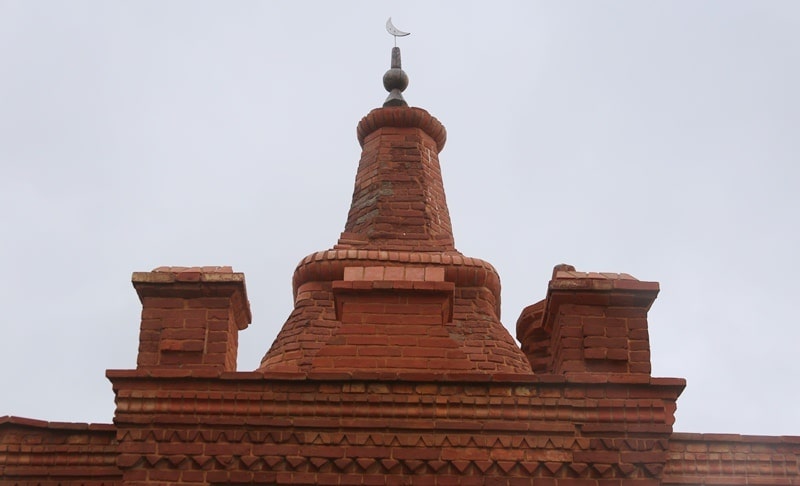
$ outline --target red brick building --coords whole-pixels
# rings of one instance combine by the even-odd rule
[[[438,159],[447,137],[443,125],[424,110],[407,106],[401,94],[407,82],[397,53],[384,82],[390,94],[384,106],[370,112],[358,123],[357,136],[362,149],[348,221],[335,247],[303,258],[293,275],[294,309],[256,371],[236,372],[238,333],[252,321],[243,275],[226,267],[164,268],[133,274],[133,284],[143,305],[137,369],[106,371],[117,400],[113,425],[53,423],[14,417],[0,417],[0,483],[5,484],[409,484],[528,484],[562,486],[742,485],[800,485],[800,437],[764,437],[673,433],[674,414],[684,379],[651,377],[647,313],[659,291],[658,283],[640,281],[626,274],[583,273],[567,265],[556,265],[544,299],[523,310],[515,326],[519,346],[499,322],[500,280],[490,263],[461,254],[455,248]]]

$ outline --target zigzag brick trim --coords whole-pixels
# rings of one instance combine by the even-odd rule
[[[209,472],[236,470],[255,473],[262,471],[382,475],[392,474],[437,475],[486,475],[515,477],[656,478],[663,468],[668,443],[667,439],[602,439],[484,434],[359,433],[286,431],[278,432],[252,431],[214,431],[174,430],[165,434],[160,431],[134,431],[123,433],[120,438],[128,449],[146,449],[145,443],[153,443],[153,454],[127,453],[120,456],[118,464],[122,469],[195,469]]]

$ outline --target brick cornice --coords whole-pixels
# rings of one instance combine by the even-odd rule
[[[423,131],[435,141],[439,153],[446,143],[446,131],[441,122],[424,109],[413,107],[384,107],[375,109],[362,118],[357,127],[357,136],[359,143],[363,148],[366,139],[370,134],[384,127],[407,128],[417,128]]]
[[[221,383],[279,381],[295,382],[300,381],[337,381],[350,380],[425,383],[490,383],[511,385],[522,384],[537,384],[557,386],[566,384],[579,385],[626,385],[651,386],[674,390],[676,399],[687,385],[684,378],[652,377],[646,375],[578,373],[567,375],[553,374],[505,373],[453,372],[445,373],[434,371],[401,372],[386,370],[348,370],[280,371],[239,371],[235,372],[206,369],[176,368],[174,369],[107,369],[105,375],[113,383],[118,381],[133,380],[138,381],[151,379],[180,381],[184,379],[207,380]]]
[[[445,270],[445,281],[454,283],[458,287],[486,287],[494,296],[498,303],[496,311],[499,316],[500,288],[500,279],[498,273],[490,263],[477,258],[467,257],[456,251],[444,253],[434,252],[430,253],[420,252],[355,249],[334,249],[312,253],[307,256],[297,265],[293,277],[293,295],[297,298],[297,289],[306,282],[343,280],[345,268],[350,266],[397,265],[442,266]]]
[[[147,297],[164,298],[182,298],[225,297],[231,299],[236,324],[239,330],[247,328],[252,319],[246,288],[245,278],[243,273],[232,271],[231,267],[159,267],[150,272],[133,272],[131,281],[142,304]]]
[[[158,378],[149,373],[109,370],[107,374],[117,394],[117,415],[114,423],[217,423],[234,422],[238,424],[266,425],[278,422],[299,426],[305,423],[309,426],[323,422],[335,427],[374,427],[450,429],[454,427],[465,430],[509,430],[572,433],[578,428],[586,433],[670,434],[673,421],[674,404],[684,385],[683,380],[655,379],[639,383],[599,383],[552,380],[521,375],[506,377],[506,381],[491,382],[470,380],[484,375],[468,373],[457,376],[430,375],[428,380],[374,380],[348,378],[337,372],[328,373],[316,372],[313,379],[300,374],[285,374],[268,378],[252,373],[225,373],[219,378],[180,376]]]
[[[62,431],[68,431],[83,430],[97,432],[113,432],[116,427],[112,424],[91,423],[69,422],[55,422],[15,416],[2,416],[0,419],[0,428],[10,428],[16,426],[47,430]]]

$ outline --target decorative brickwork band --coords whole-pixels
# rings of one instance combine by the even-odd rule
[[[285,374],[280,379],[252,373],[229,373],[217,378],[164,378],[157,382],[139,374],[123,371],[108,371],[117,393],[117,423],[120,446],[119,465],[127,480],[213,483],[264,482],[316,484],[341,484],[343,475],[353,484],[536,484],[546,478],[552,486],[577,486],[586,484],[655,486],[667,458],[675,400],[685,384],[682,380],[638,378],[626,383],[588,383],[555,376],[503,375],[494,380],[476,373],[463,373],[452,380],[432,372],[418,373],[415,381],[375,373],[371,379],[358,380],[335,373],[314,372],[314,376]]]

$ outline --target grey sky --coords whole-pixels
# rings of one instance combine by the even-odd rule
[[[521,308],[544,297],[552,266],[565,261],[584,271],[615,271],[661,282],[662,290],[649,315],[654,375],[686,377],[689,385],[679,401],[677,431],[800,434],[797,296],[800,292],[799,160],[800,156],[800,2],[711,0],[702,2],[80,2],[0,1],[0,265],[6,277],[0,280],[0,413],[52,420],[110,422],[114,397],[103,370],[135,367],[140,307],[129,274],[163,265],[229,265],[245,273],[255,322],[240,337],[239,370],[255,369],[291,309],[291,274],[304,255],[333,246],[344,226],[360,150],[354,134],[357,121],[386,98],[380,80],[388,66],[392,40],[382,27],[387,17],[412,35],[398,41],[411,82],[405,96],[411,105],[426,108],[447,126],[448,142],[440,157],[458,249],[495,265],[503,280],[503,322],[512,332]]]

